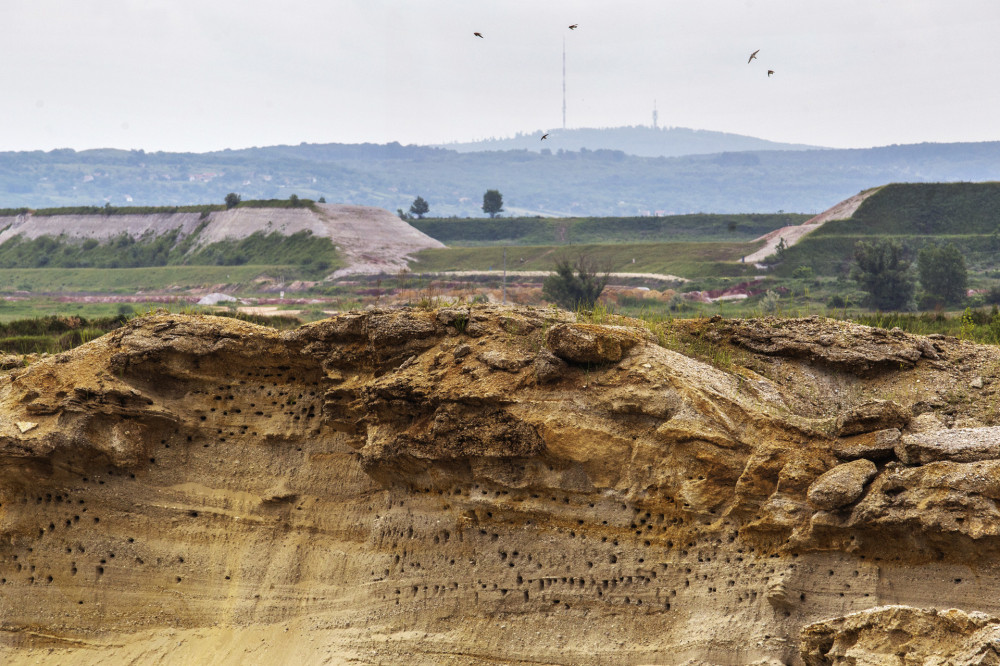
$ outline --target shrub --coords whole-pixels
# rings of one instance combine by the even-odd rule
[[[921,287],[925,292],[921,300],[924,307],[931,307],[936,304],[949,304],[959,302],[965,297],[968,279],[967,271],[964,258],[960,250],[952,243],[944,247],[931,243],[918,252],[918,269]]]
[[[857,241],[854,252],[855,264],[851,275],[858,283],[861,289],[868,293],[867,306],[882,311],[909,309],[915,289],[910,272],[910,263],[904,256],[905,252],[903,246],[892,238],[880,238],[871,242]]]
[[[779,303],[779,294],[771,290],[767,290],[760,302],[762,310],[767,313],[773,313],[777,311]]]
[[[557,304],[566,309],[591,309],[604,289],[609,279],[610,267],[599,269],[594,262],[581,255],[574,264],[568,258],[557,261],[555,272],[544,279],[543,286],[543,297]]]
[[[793,278],[802,279],[810,279],[814,277],[814,271],[812,267],[808,266],[800,265],[793,271],[792,276]]]

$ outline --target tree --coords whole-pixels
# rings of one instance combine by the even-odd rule
[[[239,204],[241,200],[241,196],[238,194],[233,192],[229,192],[225,197],[225,203],[227,210],[235,207]]]
[[[785,241],[784,237],[780,237],[777,245],[775,249],[775,255],[779,263],[784,260],[787,250],[788,246]]]
[[[910,308],[915,288],[910,269],[910,263],[904,256],[904,248],[897,241],[887,238],[881,238],[870,242],[860,241],[855,245],[854,256],[856,264],[852,269],[851,275],[858,283],[860,288],[868,294],[867,304],[870,308],[881,310],[897,310]]]
[[[487,190],[484,195],[482,208],[485,213],[489,214],[492,219],[499,213],[503,211],[503,201],[501,193],[497,190],[493,189],[494,190]]]
[[[411,205],[409,211],[413,215],[414,215],[419,219],[423,219],[423,217],[429,210],[429,204],[421,196],[417,196]]]
[[[291,194],[289,198],[291,208],[296,208],[301,206],[301,201],[297,194]]]
[[[543,297],[568,310],[585,309],[592,309],[609,280],[610,266],[598,267],[595,262],[582,255],[574,263],[567,259],[557,260],[555,272],[546,277],[543,283]]]
[[[932,306],[956,303],[965,298],[968,280],[968,276],[964,258],[959,249],[951,242],[945,248],[933,243],[921,249],[918,255],[917,264],[920,284],[924,293],[921,298],[921,306]]]

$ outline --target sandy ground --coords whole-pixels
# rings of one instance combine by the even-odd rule
[[[287,316],[296,316],[301,314],[302,310],[283,310],[276,306],[246,306],[237,308],[237,311],[242,313],[269,316],[276,316],[280,315]]]
[[[765,245],[759,250],[745,257],[745,261],[754,263],[762,261],[769,256],[774,254],[781,238],[784,238],[787,247],[794,245],[803,237],[829,221],[847,219],[851,217],[864,200],[882,188],[874,188],[860,193],[811,218],[800,225],[787,226],[773,231],[757,239],[766,241]]]

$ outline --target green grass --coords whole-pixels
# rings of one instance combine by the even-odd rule
[[[87,318],[79,315],[56,315],[40,316],[10,320],[0,320],[0,354],[58,353],[94,340],[123,325],[129,320],[127,315],[120,313],[116,316]],[[299,318],[290,316],[265,316],[234,312],[216,312],[186,306],[172,310],[192,314],[202,313],[233,318],[281,330],[295,329],[303,323]]]
[[[308,230],[288,235],[258,231],[244,238],[219,241],[191,251],[202,226],[194,233],[178,241],[179,229],[173,229],[159,235],[148,232],[137,239],[123,233],[101,244],[95,239],[80,240],[47,236],[29,239],[19,235],[0,245],[0,268],[134,268],[173,265],[198,265],[237,266],[245,264],[300,266],[300,277],[320,278],[343,265],[331,239],[314,235]]]
[[[48,268],[8,269],[0,271],[0,292],[7,293],[20,291],[38,293],[72,292],[135,293],[139,291],[160,290],[173,286],[188,287],[221,284],[246,284],[262,274],[277,275],[294,273],[299,267],[276,265],[244,265],[240,266],[177,266],[134,268]]]
[[[912,183],[887,185],[864,201],[850,220],[838,221],[824,225],[823,229],[833,233],[880,235],[936,234],[951,235],[974,234],[990,234],[999,228],[996,212],[1000,207],[1000,182],[980,183]]]
[[[900,240],[914,261],[919,250],[930,242],[941,244],[954,243],[964,255],[971,279],[975,273],[995,268],[997,254],[1000,250],[1000,220],[995,212],[1000,209],[1000,183],[928,183],[887,185],[865,200],[850,219],[829,222],[787,250],[784,262],[773,269],[777,276],[787,276],[799,266],[811,266],[817,275],[846,275],[853,261],[854,246],[860,240],[871,240],[872,236],[886,236]]]
[[[88,319],[94,319],[112,317],[118,314],[122,304],[116,303],[69,303],[53,298],[32,297],[26,300],[0,300],[0,324],[20,320],[34,318],[65,316],[77,316]],[[145,311],[151,308],[144,304],[128,304],[133,306],[136,311],[140,310]]]
[[[318,279],[344,265],[337,253],[330,238],[314,236],[311,231],[301,231],[290,235],[273,232],[269,234],[256,232],[242,239],[220,241],[206,246],[187,256],[178,258],[178,263],[189,264],[211,264],[223,266],[237,266],[252,261],[258,264],[296,265],[300,267],[302,272]]]
[[[573,258],[582,254],[602,266],[607,263],[613,272],[663,273],[689,278],[717,276],[737,277],[751,274],[754,270],[750,264],[740,264],[740,258],[758,248],[761,243],[655,243],[558,246],[526,246],[507,249],[507,270],[546,271],[553,270],[556,260],[561,257]],[[455,248],[426,250],[416,254],[409,268],[414,272],[433,272],[462,270],[501,271],[503,266],[503,247]]]
[[[469,247],[500,244],[517,246],[682,241],[749,241],[780,227],[801,223],[808,219],[809,215],[793,214],[746,214],[738,215],[691,214],[657,217],[543,218],[508,217],[493,219],[438,219],[410,220],[411,225],[449,246],[456,247]]]
[[[854,262],[853,253],[857,241],[872,241],[872,235],[854,233],[846,234],[824,232],[825,226],[806,236],[798,243],[785,251],[785,258],[782,263],[773,267],[773,273],[780,277],[789,277],[798,266],[808,266],[813,268],[815,274],[828,276],[847,275]],[[953,242],[963,254],[971,279],[975,273],[995,268],[997,254],[1000,249],[1000,241],[991,235],[947,234],[923,235],[908,234],[888,236],[902,242],[911,261],[915,262],[920,249],[933,242],[943,246]]]

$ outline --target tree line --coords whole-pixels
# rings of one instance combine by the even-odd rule
[[[870,241],[858,241],[854,250],[854,265],[850,275],[868,296],[866,306],[879,311],[909,310],[917,306],[928,309],[960,303],[966,296],[968,284],[968,273],[963,254],[952,242],[944,246],[934,243],[928,244],[917,253],[915,276],[913,263],[907,250],[898,240],[891,238],[880,238]],[[918,282],[921,289],[917,293]]]

